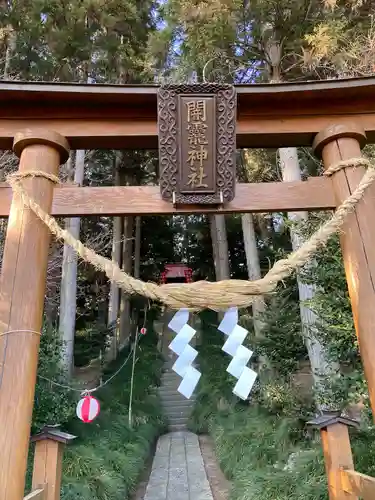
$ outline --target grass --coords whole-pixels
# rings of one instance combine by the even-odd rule
[[[278,418],[256,406],[244,409],[233,408],[225,413],[219,413],[210,425],[210,433],[214,440],[217,458],[223,471],[232,482],[231,500],[301,500],[320,500],[327,499],[325,476],[320,443],[313,441],[302,441],[297,437],[300,433],[299,422],[290,418]]]
[[[159,400],[155,391],[161,377],[162,361],[157,351],[153,335],[149,329],[148,336],[142,338],[138,348],[135,372],[133,399],[133,423],[129,426],[128,417],[129,398],[130,392],[131,361],[113,381],[95,395],[100,401],[102,410],[98,418],[91,424],[83,424],[76,420],[69,425],[69,430],[80,437],[76,444],[66,451],[64,462],[64,469],[62,495],[62,500],[127,500],[134,489],[155,441],[164,428],[165,425]],[[119,358],[109,369],[109,373],[113,373],[124,360]]]
[[[221,350],[223,341],[222,336],[212,324],[210,318],[204,317],[202,321],[204,332],[199,356],[202,374],[197,400],[190,424],[191,430],[200,433],[209,432],[214,441],[216,456],[223,471],[233,484],[229,500],[327,500],[328,496],[322,449],[319,433],[306,428],[306,414],[302,415],[297,403],[294,412],[288,397],[288,404],[284,409],[279,406],[272,412],[260,404],[257,389],[253,392],[251,404],[241,402],[230,393],[235,379],[226,373],[228,358]],[[353,430],[351,438],[356,471],[375,476],[375,428],[365,424],[361,431]],[[283,401],[282,394],[279,401]]]
[[[64,452],[63,474],[61,500],[127,500],[134,490],[157,437],[165,430],[165,423],[156,389],[159,384],[163,362],[156,348],[155,335],[149,327],[147,336],[141,338],[137,352],[132,408],[133,412],[132,426],[128,422],[131,370],[131,358],[123,371],[104,388],[95,393],[101,405],[101,414],[90,424],[84,424],[75,417],[62,427],[78,437]],[[109,366],[104,378],[109,377],[123,362],[129,352],[123,352],[118,359]]]

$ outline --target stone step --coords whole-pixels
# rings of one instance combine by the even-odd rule
[[[192,407],[196,406],[194,401],[185,400],[178,398],[171,398],[173,397],[167,398],[163,398],[162,396],[161,400],[163,405],[168,407],[173,406],[188,407]]]
[[[170,425],[185,425],[188,423],[189,419],[190,418],[184,417],[174,417],[168,419]]]
[[[166,402],[170,401],[181,402],[186,402],[193,405],[195,404],[195,399],[188,399],[183,397],[183,396],[176,392],[162,392],[164,393],[159,393],[159,395],[163,403]]]
[[[186,430],[186,425],[176,424],[170,424],[168,427],[169,432],[173,432],[184,431]]]
[[[163,404],[162,406],[164,410],[165,413],[167,413],[170,411],[178,410],[181,411],[187,411],[192,412],[194,406],[186,406],[177,404],[173,403],[175,404],[166,404],[168,405]]]
[[[180,378],[182,377],[169,375],[164,377],[161,377],[162,384],[169,384],[175,382],[177,382],[182,379]]]
[[[181,382],[181,379],[175,381],[161,382],[161,384],[159,390],[169,389],[170,390],[177,390]]]
[[[185,397],[183,395],[178,392],[178,388],[181,382],[181,380],[176,383],[170,383],[164,384],[159,387],[159,392],[174,392],[178,393],[181,397]]]
[[[191,414],[190,410],[189,412],[176,410],[177,411],[169,411],[165,412],[166,416],[169,418],[189,418]]]
[[[160,396],[164,413],[169,423],[169,431],[185,431],[186,427],[195,404],[195,398],[188,400],[177,391],[177,389],[181,382],[181,377],[174,372],[171,368],[174,360],[168,360],[165,364],[165,369],[161,379],[161,385],[159,388],[159,396]]]
[[[170,369],[163,371],[161,378],[172,378],[179,377],[179,376],[174,370]],[[192,367],[193,366],[199,370],[199,368],[197,364],[193,363]],[[175,362],[172,362],[172,367],[174,363]]]
[[[195,406],[194,403],[182,401],[180,400],[162,400],[162,405],[166,408],[176,408],[187,409],[192,408]]]
[[[177,387],[164,387],[166,386],[159,388],[159,394],[163,395],[164,394],[168,395],[173,394],[181,398],[187,399],[177,390]]]
[[[170,377],[176,377],[179,375],[173,370],[167,370],[162,373],[162,378],[167,377],[167,378]]]
[[[177,405],[172,405],[174,406],[163,406],[163,413],[167,415],[169,414],[180,413],[186,414],[190,415],[193,411],[193,407],[181,407]]]
[[[186,408],[174,407],[170,407],[168,408],[164,408],[164,414],[167,415],[190,415],[192,414],[193,408]]]
[[[159,389],[159,394],[174,394],[182,398],[186,399],[177,389],[179,385],[179,384],[175,386],[164,386]]]
[[[189,401],[187,402],[176,397],[172,396],[168,397],[163,397],[163,396],[159,399],[161,399],[161,403],[163,407],[178,406],[189,406],[193,407],[195,406],[195,402],[193,401]]]
[[[169,369],[165,371],[162,374],[162,378],[165,377],[176,377],[179,375],[173,370]]]
[[[169,416],[168,419],[169,423],[174,424],[183,423],[187,423],[189,420],[189,416]]]
[[[164,408],[173,408],[177,407],[178,408],[192,408],[195,406],[193,405],[187,405],[183,402],[179,400],[175,400],[171,399],[169,400],[163,400],[161,401],[163,409]]]
[[[178,398],[171,398],[169,399],[162,399],[162,402],[164,406],[168,406],[169,407],[173,406],[184,407],[194,407],[194,401],[184,400],[182,400]]]
[[[165,388],[177,390],[181,382],[181,378],[174,380],[162,381],[160,386],[163,390]]]
[[[173,391],[164,391],[166,392],[159,393],[159,395],[162,400],[163,401],[167,401],[174,400],[177,402],[183,402],[187,401],[192,402],[178,393]],[[194,401],[196,400],[193,400],[192,404],[194,404]]]
[[[181,400],[187,400],[187,398],[186,398],[176,390],[172,389],[161,389],[163,390],[159,390],[159,393],[160,397],[167,397],[174,396],[176,400],[177,399]]]
[[[166,411],[165,412],[166,417],[170,419],[173,418],[178,417],[185,418],[189,418],[191,414],[192,413],[190,409],[188,410],[184,410],[175,409]]]
[[[177,390],[177,389],[181,382],[181,377],[180,379],[173,381],[162,381],[160,387],[163,388],[168,388]]]

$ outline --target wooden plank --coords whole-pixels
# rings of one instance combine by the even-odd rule
[[[331,179],[324,177],[314,177],[305,182],[237,184],[235,199],[219,209],[208,206],[197,206],[193,205],[173,207],[174,204],[161,200],[159,186],[127,186],[105,187],[73,187],[55,188],[52,209],[51,213],[55,216],[69,217],[93,215],[159,215],[193,213],[217,213],[285,211],[316,210],[330,210],[336,207],[336,203],[331,184]],[[12,197],[11,189],[4,184],[0,188],[0,217],[6,217],[9,213],[9,209]]]
[[[44,439],[36,442],[35,447],[34,464],[32,480],[32,486],[35,490],[40,484],[45,484],[45,496],[44,500],[60,500],[60,496],[62,472],[62,463],[64,444],[58,441],[51,439]]]
[[[353,461],[348,430],[346,425],[340,423],[336,423],[325,428],[321,429],[321,436],[328,484],[329,500],[358,500],[355,495],[348,494],[343,490],[341,482],[341,468],[353,469]]]
[[[10,92],[14,91],[23,92],[48,92],[56,94],[61,93],[88,93],[101,96],[104,94],[127,94],[134,98],[134,95],[155,95],[158,87],[156,84],[132,84],[128,85],[110,84],[87,84],[67,82],[61,82],[57,83],[33,81],[10,81],[0,81],[0,92],[6,91]],[[269,94],[282,93],[282,94],[299,91],[304,92],[314,90],[320,92],[327,89],[344,89],[345,91],[349,88],[357,90],[375,86],[375,78],[371,76],[367,76],[369,77],[334,79],[300,82],[285,82],[269,84],[260,83],[256,84],[240,84],[236,85],[236,89],[239,94],[247,94],[251,93],[255,94],[264,93]]]
[[[158,87],[154,85],[124,85],[101,85],[0,82],[0,149],[10,149],[15,133],[21,129],[33,127],[50,128],[67,137],[73,149],[105,148],[122,149],[130,148],[157,149],[157,97]],[[368,78],[285,84],[236,85],[238,98],[237,147],[248,147],[310,146],[315,134],[335,122],[346,123],[353,121],[359,122],[367,133],[370,142],[375,140],[375,77]]]
[[[60,496],[62,473],[62,466],[63,452],[64,444],[54,441],[48,440],[48,459],[46,464],[47,468],[46,475],[47,473],[47,494],[45,500],[60,500]]]
[[[43,488],[41,489],[39,489],[35,490],[24,497],[24,500],[45,500],[45,489]]]
[[[14,135],[21,130],[34,127],[51,129],[59,133],[67,138],[72,149],[158,149],[157,125],[156,118],[134,117],[125,115],[121,118],[111,118],[100,117],[89,119],[57,119],[53,117],[46,119],[16,119],[0,118],[0,149],[11,149]],[[320,130],[329,126],[337,119],[343,124],[357,121],[367,133],[369,142],[375,142],[375,114],[367,113],[349,114],[337,116],[329,115],[310,115],[292,116],[279,113],[268,116],[261,115],[247,116],[239,116],[237,122],[237,148],[268,148],[292,146],[311,146],[314,137]]]
[[[38,441],[35,445],[34,459],[33,464],[32,486],[35,490],[40,484],[45,484],[47,481],[47,476],[46,472],[47,468],[48,448],[48,443],[46,439],[42,441]]]
[[[128,148],[157,149],[157,127],[156,120],[144,119],[135,120],[134,118],[128,119],[107,120],[99,119],[88,120],[72,119],[74,120],[42,119],[22,119],[18,120],[0,119],[0,148],[5,149],[11,149],[14,135],[21,130],[32,128],[37,128],[54,130],[68,139],[71,148],[76,149],[114,149]],[[83,148],[83,144],[89,147]]]
[[[62,104],[66,112],[72,117],[77,112],[77,108],[67,109],[66,103],[77,103],[79,107],[87,113],[94,113],[95,109],[101,106],[105,109],[103,118],[108,117],[116,107],[119,114],[129,107],[148,108],[148,112],[156,114],[156,101],[158,89],[158,85],[77,84],[71,83],[29,82],[0,82],[0,116],[10,118],[19,118],[29,113],[32,106],[38,104],[40,108],[54,112]],[[375,77],[333,80],[267,84],[243,84],[235,85],[238,98],[238,110],[241,115],[258,108],[269,110],[275,110],[275,104],[281,109],[297,114],[306,114],[306,109],[313,109],[315,113],[331,114],[334,109],[356,111],[360,110],[367,111],[375,105],[372,101],[375,91]],[[289,106],[292,98],[294,103],[298,102],[298,106]],[[321,106],[315,106],[319,99]],[[125,107],[121,112],[119,105]],[[26,101],[28,106],[23,109]],[[9,113],[12,108],[14,113]]]
[[[343,488],[345,492],[356,495],[361,497],[365,500],[373,500],[375,497],[375,478],[352,470],[341,470],[341,475]]]

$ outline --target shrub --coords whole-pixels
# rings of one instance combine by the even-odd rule
[[[102,411],[94,422],[86,425],[75,419],[68,424],[68,430],[79,437],[64,456],[64,467],[62,500],[123,500],[128,498],[136,485],[140,474],[149,455],[154,442],[165,427],[165,423],[156,389],[160,379],[163,362],[156,348],[154,334],[141,338],[137,352],[137,361],[135,369],[132,410],[133,417],[131,426],[128,421],[128,414],[130,391],[131,359],[120,373],[105,387],[94,395],[100,400]],[[123,352],[119,358],[109,367],[104,376],[104,380],[117,370],[129,352]]]
[[[48,380],[38,377],[36,385],[34,409],[33,413],[32,430],[33,433],[41,429],[44,425],[53,424],[64,424],[72,417],[74,413],[75,396],[69,391],[62,387],[52,384]],[[45,325],[42,332],[39,356],[38,375],[56,381],[66,384],[66,378],[60,362],[63,345],[57,332],[49,326]]]

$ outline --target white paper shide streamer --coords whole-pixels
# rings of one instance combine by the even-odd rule
[[[189,343],[197,332],[187,324],[189,317],[189,311],[186,309],[180,309],[173,317],[168,326],[177,334],[169,346],[169,347],[178,357],[172,368],[178,375],[182,377],[182,380],[177,390],[188,399],[190,398],[202,374],[195,368],[192,365],[198,353]]]
[[[230,374],[238,379],[238,380],[232,392],[242,399],[246,400],[257,378],[257,374],[251,369],[246,366],[254,352],[242,345],[249,331],[238,325],[238,310],[235,306],[227,310],[218,328],[223,333],[228,337],[222,349],[225,352],[233,357],[227,369]]]

